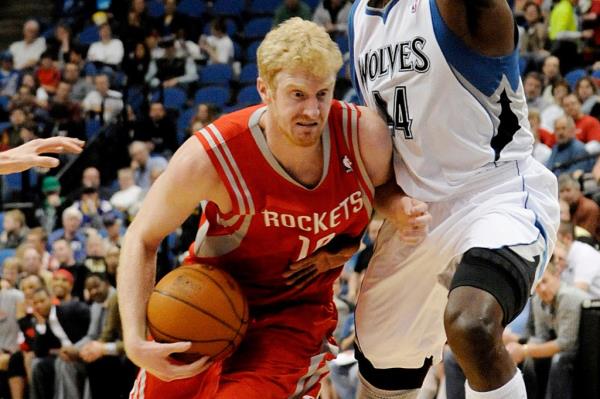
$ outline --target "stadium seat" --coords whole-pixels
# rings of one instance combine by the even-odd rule
[[[236,24],[232,19],[228,18],[225,19],[226,32],[228,36],[232,37],[236,34],[238,29]],[[206,36],[211,34],[211,25],[212,24],[208,23],[204,26],[203,32]]]
[[[176,122],[177,134],[177,141],[180,146],[183,142],[187,136],[186,130],[190,123],[197,110],[197,107],[192,107],[181,112],[178,117]]]
[[[163,98],[162,102],[165,108],[180,110],[185,104],[187,100],[187,96],[184,90],[176,87],[171,87],[163,90]],[[152,101],[160,101],[160,91],[156,91],[152,96]]]
[[[227,64],[211,64],[199,68],[198,70],[199,78],[198,82],[202,85],[229,85],[229,83],[233,77],[233,71],[231,66]]]
[[[6,96],[0,96],[0,108],[5,111],[9,110],[8,109],[8,106],[10,101],[10,97]]]
[[[282,0],[252,0],[251,4],[247,10],[249,14],[256,15],[273,15],[275,11],[279,6],[282,2]]]
[[[21,173],[14,173],[10,174],[4,175],[4,185],[6,189],[11,190],[20,191],[22,188],[22,178]]]
[[[224,107],[222,111],[224,115],[225,114],[231,113],[239,110],[247,106],[252,104],[236,104],[231,106],[225,107]]]
[[[239,92],[237,96],[237,103],[245,105],[257,104],[262,101],[258,93],[255,85],[249,85],[242,88]]]
[[[177,11],[183,14],[193,18],[200,18],[205,11],[205,2],[201,0],[182,0],[177,7]]]
[[[213,5],[212,11],[214,15],[221,16],[234,16],[239,17],[244,9],[244,0],[216,0]]]
[[[587,75],[586,71],[583,69],[574,69],[567,73],[564,77],[565,79],[569,84],[572,90],[574,90],[576,82],[581,78]]]
[[[304,0],[305,3],[314,11],[315,9],[318,5],[321,0]]]
[[[234,50],[234,60],[239,61],[241,61],[243,57],[243,53],[242,48],[238,42],[234,41],[233,40]]]
[[[101,128],[101,124],[99,119],[97,118],[87,118],[85,121],[85,129],[86,137],[89,139],[97,135]]]
[[[151,0],[146,3],[148,15],[152,18],[157,18],[163,16],[165,12],[164,5],[162,1],[160,0]]]
[[[343,55],[344,54],[349,52],[349,47],[348,38],[346,34],[341,34],[336,36],[335,41],[340,49]]]
[[[12,124],[8,121],[4,122],[0,122],[0,132],[10,127],[11,125]]]
[[[592,77],[596,79],[600,79],[600,69],[593,71],[591,75]]]
[[[91,45],[91,44],[100,40],[99,31],[97,26],[96,25],[92,25],[83,29],[79,35],[78,42],[84,45]]]
[[[197,90],[194,96],[194,104],[206,103],[213,104],[220,108],[222,108],[228,102],[230,97],[229,88],[218,86],[208,86]]]
[[[262,38],[271,30],[272,24],[272,18],[256,18],[251,20],[245,24],[243,35],[246,39],[251,40]]]
[[[256,79],[258,75],[257,65],[255,63],[251,63],[243,66],[241,71],[240,73],[239,82],[244,85],[256,83]]]
[[[256,62],[257,55],[256,54],[261,41],[256,41],[252,43],[246,48],[246,52],[245,57],[246,62]]]

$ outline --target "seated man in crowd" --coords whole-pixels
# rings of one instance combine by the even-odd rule
[[[556,264],[550,263],[535,288],[536,294],[532,301],[533,330],[529,339],[525,338],[513,337],[507,345],[507,349],[516,364],[524,363],[524,378],[527,388],[529,398],[552,398],[571,399],[573,391],[573,364],[578,345],[578,336],[582,302],[589,297],[586,293],[561,281],[560,272]]]
[[[558,143],[552,148],[552,152],[546,164],[547,167],[558,176],[564,173],[586,173],[591,171],[594,164],[594,160],[585,149],[585,145],[576,139],[576,129],[575,124],[572,118],[567,116],[560,116],[555,120],[554,127],[554,132]]]
[[[575,225],[587,230],[597,242],[600,238],[600,233],[598,223],[600,216],[600,208],[596,202],[590,199],[585,197],[581,191],[581,186],[578,180],[567,174],[561,174],[558,180],[560,199],[564,201],[569,205],[570,221]]]

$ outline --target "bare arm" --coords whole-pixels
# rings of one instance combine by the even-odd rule
[[[169,353],[185,351],[189,348],[190,343],[160,344],[146,341],[146,305],[154,285],[157,249],[164,237],[177,228],[193,211],[202,199],[211,200],[221,207],[224,212],[231,204],[224,188],[206,153],[196,138],[191,136],[175,154],[166,170],[151,188],[139,212],[127,232],[121,253],[118,277],[118,288],[119,308],[122,320],[125,348],[128,355],[133,362],[165,380],[184,378],[201,372],[204,368],[206,358],[185,366],[175,366],[168,361]]]
[[[75,138],[61,137],[53,137],[45,139],[36,139],[9,150],[0,153],[0,174],[8,174],[21,172],[29,169],[33,167],[40,167],[51,168],[59,165],[59,160],[55,158],[39,155],[46,153],[71,153],[76,154],[81,152],[83,148],[84,142]]]
[[[514,30],[514,19],[507,0],[436,0],[442,17],[450,29],[463,40],[466,45],[480,54],[491,56],[500,56],[510,54],[515,49]]]

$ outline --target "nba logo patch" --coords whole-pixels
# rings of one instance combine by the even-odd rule
[[[345,172],[348,173],[352,172],[353,170],[351,161],[347,155],[345,155],[342,160],[342,163],[344,167]]]

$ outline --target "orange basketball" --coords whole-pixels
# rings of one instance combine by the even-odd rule
[[[240,344],[248,326],[249,313],[246,299],[236,281],[227,273],[215,267],[207,265],[196,264],[182,266],[170,272],[159,281],[150,297],[147,308],[147,320],[150,332],[154,339],[159,342],[170,342],[189,341],[193,344],[187,352],[172,357],[185,362],[189,362],[206,355],[215,360],[223,359],[233,353]]]

